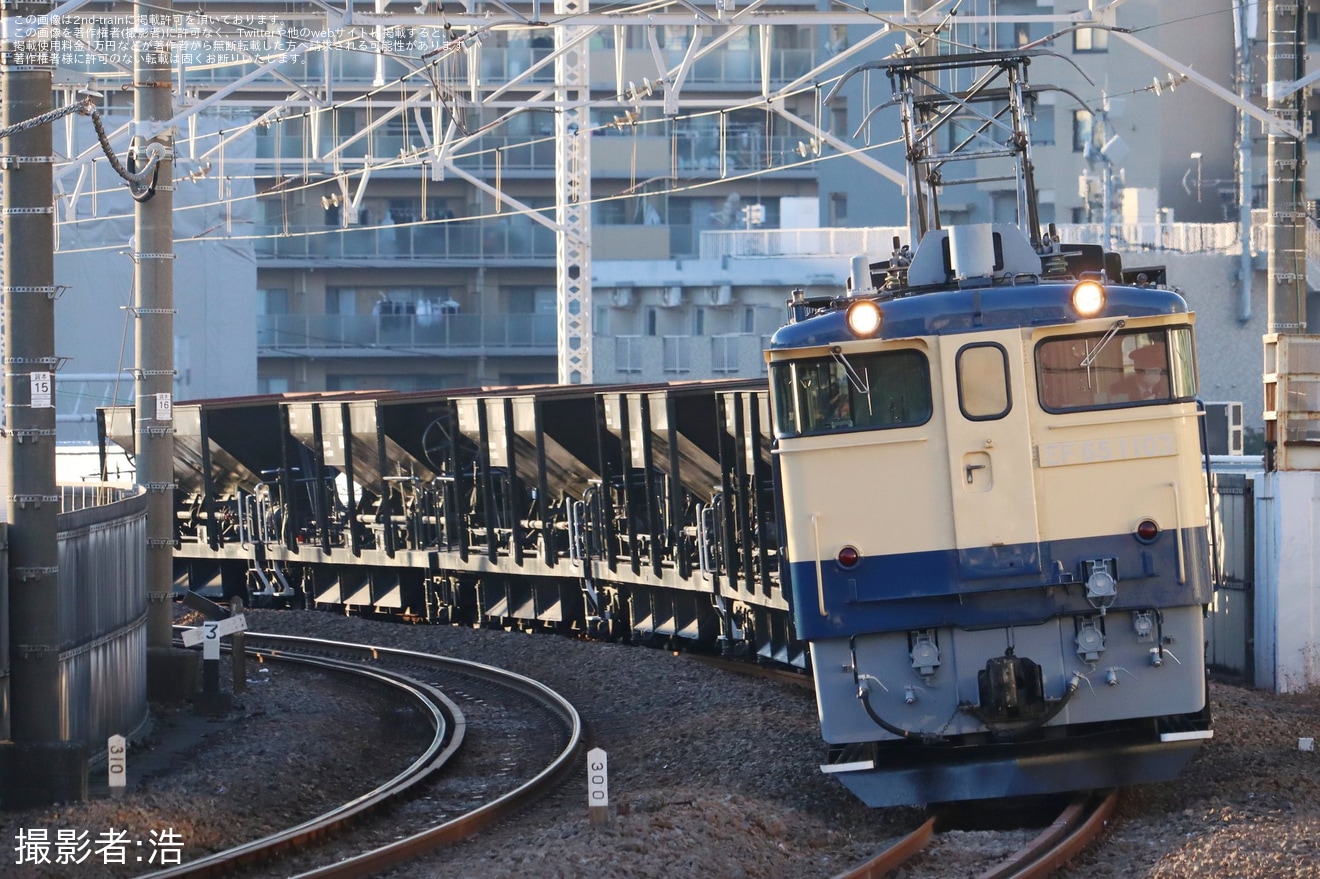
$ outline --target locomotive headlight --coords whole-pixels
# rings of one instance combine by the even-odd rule
[[[848,307],[847,314],[847,322],[850,329],[854,334],[860,337],[871,337],[879,331],[882,323],[882,316],[880,308],[873,300],[859,300]]]
[[[1080,317],[1092,317],[1098,314],[1105,305],[1107,295],[1104,286],[1094,280],[1084,280],[1074,287],[1071,296],[1073,308]]]

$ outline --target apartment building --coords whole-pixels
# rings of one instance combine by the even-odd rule
[[[724,2],[661,9],[650,17],[582,18],[589,49],[589,161],[592,379],[606,382],[763,373],[762,343],[782,321],[788,291],[839,288],[856,240],[831,237],[842,230],[905,225],[897,120],[881,70],[856,76],[825,105],[833,80],[852,66],[877,61],[907,41],[946,52],[1034,47],[1051,51],[1032,65],[1032,84],[1059,86],[1038,94],[1032,147],[1044,223],[1101,223],[1232,220],[1237,214],[1237,110],[1182,75],[1170,58],[1232,91],[1240,64],[1233,3],[1166,4],[1137,0],[1098,9],[1100,28],[1074,26],[1093,7],[1084,0],[989,0],[962,5],[952,20],[943,4],[929,4],[931,29],[901,18],[905,3],[869,15],[811,2],[777,1],[733,24]],[[221,140],[184,145],[191,123],[180,124],[179,174],[228,178],[234,192],[250,186],[246,227],[236,229],[230,216],[212,236],[250,250],[255,283],[230,300],[256,313],[253,343],[201,329],[188,348],[221,348],[230,360],[254,355],[256,372],[238,368],[243,393],[392,387],[400,390],[553,381],[558,378],[556,205],[561,196],[555,162],[567,160],[556,139],[555,33],[545,26],[514,26],[532,5],[472,3],[455,29],[433,5],[385,11],[408,23],[334,49],[323,10],[251,2],[212,4],[240,15],[236,26],[215,12],[179,58],[179,110],[198,104]],[[1003,182],[981,181],[948,193],[945,216],[964,223],[1011,220],[1017,206]],[[124,71],[95,59],[60,74],[102,88]],[[793,252],[769,252],[755,243],[762,232],[802,231]],[[247,54],[219,58],[223,34],[244,36]],[[1252,192],[1258,199],[1264,149],[1255,125]],[[252,284],[246,271],[209,275],[204,285]],[[864,252],[883,256],[889,239],[877,235]],[[125,98],[106,89],[108,109],[123,112]],[[282,54],[281,63],[259,76],[260,61]],[[482,27],[486,11],[509,26]]]

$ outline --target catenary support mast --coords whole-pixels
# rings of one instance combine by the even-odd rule
[[[170,4],[156,2],[135,5],[139,35],[134,72],[135,112],[139,133],[132,147],[141,167],[151,155],[160,157],[154,175],[153,195],[140,196],[135,208],[136,245],[133,249],[135,294],[136,414],[137,479],[147,490],[147,551],[148,647],[152,654],[169,650],[172,637],[171,595],[173,582],[174,500],[172,403],[174,382],[173,211],[173,131],[160,126],[172,118],[170,48],[167,29],[151,23],[169,19]],[[163,666],[155,659],[148,676]]]
[[[589,42],[583,38],[575,40],[582,28],[560,25],[554,29],[557,50],[563,50],[556,61],[556,97],[559,110],[556,117],[557,251],[557,295],[558,377],[560,384],[579,384],[592,382],[591,289],[591,222],[590,157],[591,129],[589,107],[590,97]],[[555,0],[555,11],[558,16],[568,17],[589,12],[589,0]]]
[[[0,778],[5,778],[2,807],[13,808],[86,797],[86,750],[81,743],[64,741],[60,665],[61,642],[57,524],[60,499],[56,488],[54,374],[58,365],[55,352],[52,174],[52,136],[49,124],[36,123],[21,128],[4,141],[0,165],[2,184],[4,367],[5,428],[0,451],[8,526],[8,606],[0,605],[0,617],[7,626],[10,673],[8,698],[0,714],[9,720],[8,743],[0,748]],[[0,49],[3,84],[3,108],[0,123],[7,130],[51,111],[52,59],[47,35],[22,26],[48,14],[49,3],[21,1],[3,5],[3,44]]]

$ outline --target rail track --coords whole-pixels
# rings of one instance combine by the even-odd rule
[[[1052,823],[1011,856],[977,874],[976,879],[1041,879],[1076,855],[1100,833],[1117,804],[1118,794],[1117,790],[1079,792]],[[947,815],[938,811],[915,830],[869,860],[839,875],[834,879],[881,879],[921,856],[947,820]]]
[[[428,747],[406,769],[378,787],[326,813],[277,833],[165,870],[150,873],[142,879],[169,879],[262,874],[265,864],[278,856],[280,875],[290,875],[291,866],[299,879],[349,879],[374,875],[391,866],[468,837],[522,807],[554,786],[575,764],[582,749],[582,723],[575,708],[552,690],[529,678],[483,664],[414,651],[293,636],[246,633],[246,653],[262,660],[299,663],[334,672],[358,675],[400,691],[417,704],[435,732]],[[499,740],[502,731],[509,736],[504,759],[521,749],[517,767],[507,766],[493,777],[488,767],[473,767],[447,796],[438,821],[435,807],[420,809],[394,808],[447,767],[452,775],[461,758],[469,721],[451,694],[477,707],[516,699],[519,713],[540,713],[541,735],[529,737],[532,742],[551,740],[555,743],[549,760],[532,756],[525,726],[491,729],[502,724],[488,712],[481,729]],[[350,822],[360,823],[383,811],[388,811],[387,843],[344,854],[342,843],[333,855],[317,854],[323,843],[343,832]],[[443,686],[420,678],[442,678]]]

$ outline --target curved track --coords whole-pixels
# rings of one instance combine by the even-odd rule
[[[575,763],[582,749],[582,722],[575,708],[552,690],[529,678],[487,665],[412,651],[291,636],[247,633],[247,653],[265,659],[302,663],[337,672],[356,674],[399,689],[418,702],[436,732],[428,748],[407,769],[373,790],[311,820],[263,838],[173,868],[148,874],[142,879],[174,879],[233,875],[270,859],[307,848],[342,830],[348,822],[399,798],[451,761],[463,743],[467,722],[458,707],[438,689],[402,673],[372,666],[386,658],[393,663],[466,677],[522,696],[545,710],[561,727],[565,744],[542,770],[519,786],[452,819],[352,857],[296,875],[300,877],[367,877],[398,863],[465,838],[530,802],[556,784]]]
[[[1098,836],[1118,802],[1118,791],[1101,791],[1079,792],[1053,823],[1010,857],[978,874],[975,879],[1042,879],[1077,854]],[[934,837],[943,817],[938,812],[921,826],[871,859],[835,877],[835,879],[877,879],[889,875],[921,854]]]

